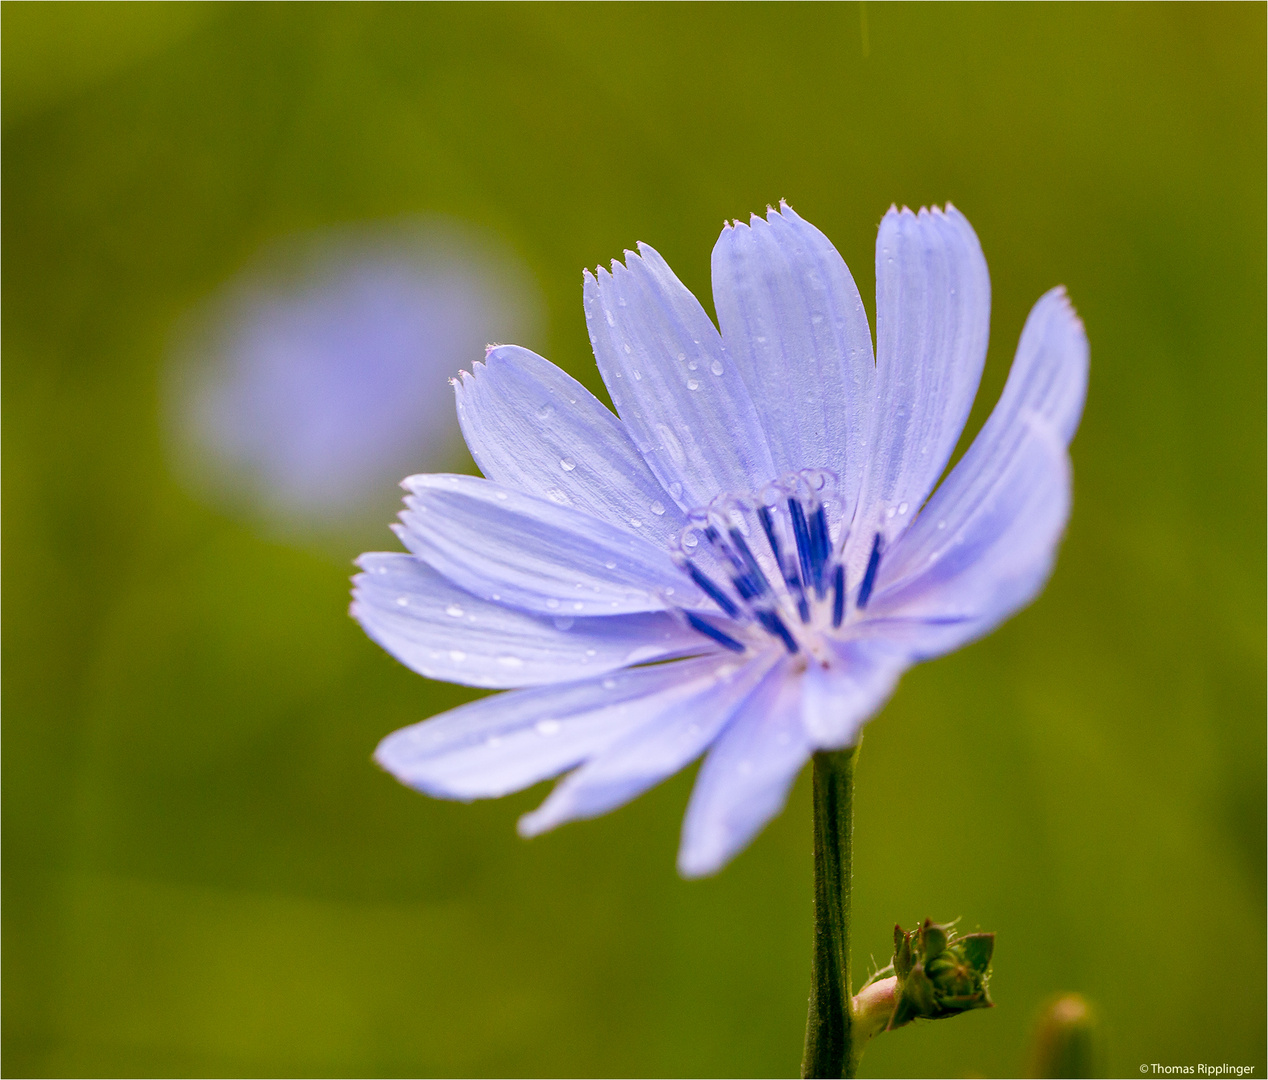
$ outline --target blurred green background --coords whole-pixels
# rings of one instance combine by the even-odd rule
[[[475,694],[421,679],[389,659],[345,615],[353,545],[284,543],[185,492],[171,473],[161,431],[162,373],[177,322],[277,238],[316,228],[438,213],[496,234],[530,268],[545,304],[535,347],[601,393],[581,315],[580,272],[645,239],[710,306],[708,258],[721,224],[784,197],[835,241],[872,305],[874,229],[888,205],[954,201],[976,226],[993,273],[992,344],[974,427],[997,395],[1029,305],[1053,283],[1067,284],[1093,345],[1090,399],[1074,449],[1076,508],[1053,582],[1039,602],[984,642],[912,671],[866,735],[857,797],[856,965],[887,961],[891,925],[931,916],[998,931],[994,1009],[883,1036],[864,1059],[866,1075],[1016,1075],[1038,1004],[1054,990],[1082,990],[1102,1012],[1110,1074],[1137,1074],[1139,1063],[1265,1065],[1265,5],[1236,5],[100,5],[3,5],[4,1067],[5,1075],[795,1075],[809,979],[811,861],[808,783],[803,774],[784,814],[717,879],[685,884],[673,869],[688,772],[615,814],[524,843],[513,824],[546,790],[470,806],[437,803],[399,787],[368,761],[380,736]]]

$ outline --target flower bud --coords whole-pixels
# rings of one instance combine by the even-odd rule
[[[1036,1026],[1027,1075],[1033,1077],[1057,1077],[1072,1078],[1097,1076],[1098,1036],[1096,1015],[1085,998],[1076,993],[1065,993],[1049,1001],[1041,1011]]]
[[[936,924],[927,918],[920,927],[909,933],[896,924],[893,968],[898,981],[895,1008],[887,1029],[898,1028],[917,1018],[939,1019],[972,1009],[993,1007],[988,991],[989,972],[994,943],[994,933],[979,933],[957,936],[951,924]]]

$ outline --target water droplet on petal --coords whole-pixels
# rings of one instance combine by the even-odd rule
[[[897,509],[898,515],[905,515],[909,508],[909,503],[905,502],[900,503]]]
[[[486,747],[495,748],[501,744],[502,740],[499,736],[494,735],[488,737],[485,741]]]
[[[523,666],[524,662],[520,657],[510,655],[498,656],[498,663],[508,668],[518,668]]]
[[[663,503],[658,500],[653,502],[650,508],[654,515],[662,515],[666,512],[666,508]]]
[[[460,618],[464,615],[464,611],[457,603],[446,606],[446,614],[455,618]]]
[[[536,411],[538,418],[542,420],[547,420],[554,414],[554,408],[551,404],[547,403],[540,406]]]
[[[678,499],[683,494],[683,485],[679,482],[674,481],[669,487],[669,492],[674,499]]]
[[[551,609],[557,609],[559,606],[559,600],[554,598],[548,598],[546,601],[546,606]]]
[[[567,458],[562,458],[559,463],[561,468],[566,472],[570,472],[574,470],[576,466],[572,460]]]
[[[509,497],[507,493],[499,491],[494,494],[496,498],[501,501],[506,501]]]
[[[635,528],[641,528],[643,523],[641,519],[635,518],[630,518],[629,521],[630,525]]]
[[[615,561],[610,560],[605,562],[605,568],[610,570],[615,569],[617,565]]]
[[[460,650],[450,650],[449,653],[450,658],[455,662],[462,662],[467,658],[467,654]]]
[[[615,679],[610,678],[602,680],[602,688],[610,690],[615,688],[617,684]]]
[[[695,378],[689,378],[686,383],[687,389],[691,391],[695,391],[699,389],[700,384]]]
[[[640,371],[636,370],[632,373],[635,381],[641,381],[642,376]]]
[[[722,375],[724,370],[724,366],[721,360],[716,359],[711,362],[710,368],[711,372],[716,376]]]
[[[556,616],[553,620],[555,627],[562,631],[568,631],[574,624],[574,618],[566,616]]]
[[[547,719],[538,722],[535,726],[536,730],[543,736],[552,736],[560,731],[561,725],[557,720]]]
[[[408,606],[408,597],[403,596],[396,598],[396,605],[403,607]]]
[[[690,360],[687,365],[689,370],[694,371],[698,369],[698,363],[694,360]]]

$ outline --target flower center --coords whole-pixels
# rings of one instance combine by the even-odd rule
[[[840,628],[849,615],[850,595],[842,553],[849,535],[848,510],[838,493],[836,475],[825,469],[806,469],[771,482],[756,494],[724,494],[691,514],[674,550],[675,560],[722,613],[724,620],[695,611],[680,611],[694,630],[729,649],[743,653],[754,633],[779,640],[791,655],[803,651],[817,657],[823,650],[822,635]],[[881,556],[881,538],[877,533],[852,605],[857,612],[865,608],[871,595]]]

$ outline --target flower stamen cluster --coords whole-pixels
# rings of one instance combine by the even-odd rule
[[[747,651],[745,628],[754,628],[781,643],[789,654],[805,653],[827,662],[819,643],[820,630],[840,630],[850,607],[845,551],[850,534],[847,514],[851,512],[838,493],[838,478],[832,470],[817,468],[787,474],[754,495],[726,494],[688,515],[690,521],[674,544],[675,561],[721,613],[703,614],[697,610],[676,609],[692,629],[737,654]],[[860,612],[867,606],[881,560],[881,534],[875,532],[867,564],[853,599],[853,611]]]

